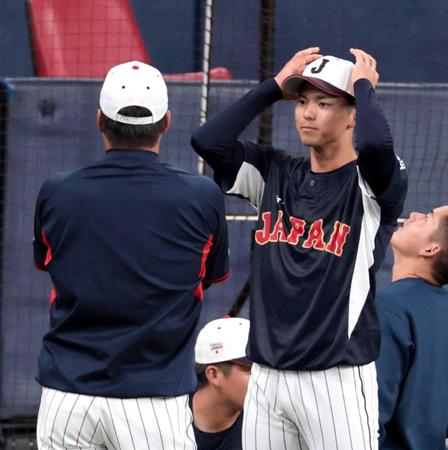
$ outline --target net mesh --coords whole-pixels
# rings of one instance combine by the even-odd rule
[[[191,171],[198,171],[198,159],[189,144],[190,135],[199,124],[201,111],[203,48],[205,1],[165,2],[90,0],[89,6],[76,12],[66,9],[51,13],[52,4],[62,5],[62,0],[18,2],[6,0],[0,20],[0,89],[1,265],[0,420],[36,416],[40,390],[34,380],[41,339],[48,325],[49,277],[33,269],[31,244],[34,202],[40,185],[49,176],[61,170],[69,170],[85,165],[101,156],[103,148],[95,123],[101,78],[110,66],[133,58],[150,61],[167,77],[173,126],[163,142],[161,156],[164,161]],[[400,14],[389,4],[391,19],[373,5],[367,7],[378,40],[367,39],[359,22],[366,13],[330,2],[325,20],[313,2],[236,1],[229,0],[213,4],[211,52],[210,67],[215,70],[210,85],[207,115],[213,114],[257,85],[259,78],[279,69],[298,49],[315,44],[318,36],[326,53],[343,56],[349,46],[357,46],[382,56],[380,70],[386,82],[379,85],[378,94],[393,131],[396,152],[407,164],[410,182],[404,217],[414,210],[425,211],[446,202],[448,195],[448,157],[443,145],[447,141],[448,85],[440,84],[444,80],[442,62],[421,51],[413,38],[422,34],[444,46],[436,31],[444,29],[448,11],[435,5],[430,16],[411,6],[406,7],[416,17],[419,12],[421,21],[412,28],[403,21],[390,22]],[[246,283],[250,264],[251,237],[254,226],[255,211],[247,203],[228,197],[227,206],[233,276],[230,281],[207,291],[201,323],[227,314]],[[272,116],[254,120],[240,138],[256,141],[261,139],[294,154],[306,155],[308,151],[299,144],[293,120],[293,103],[277,102],[272,109]],[[390,47],[397,24],[401,41],[399,61],[394,61]],[[389,279],[391,258],[389,254],[378,277],[380,287]],[[413,68],[413,51],[420,51],[420,67]],[[248,307],[246,302],[239,314],[248,317]],[[347,29],[347,20],[352,20],[354,27]],[[206,166],[206,176],[212,175]]]

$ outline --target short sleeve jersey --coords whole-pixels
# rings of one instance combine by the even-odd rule
[[[85,168],[53,177],[45,182],[38,196],[35,214],[34,252],[36,265],[50,274],[54,287],[50,302],[50,330],[44,337],[37,379],[43,386],[69,392],[110,397],[169,396],[181,395],[195,390],[196,380],[193,363],[194,339],[203,297],[203,285],[225,280],[228,275],[228,245],[222,192],[208,179],[161,163],[154,152],[128,150],[109,150],[104,158]]]

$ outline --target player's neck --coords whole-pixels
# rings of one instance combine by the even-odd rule
[[[221,397],[212,389],[206,387],[199,390],[194,394],[192,399],[194,422],[199,429],[205,432],[214,433],[226,430],[233,425],[241,413],[241,410],[236,408],[227,400]]]
[[[154,147],[140,146],[126,146],[126,149],[131,151],[134,150],[152,152],[158,154],[160,150],[159,146]],[[106,151],[113,150],[111,149],[123,148],[123,146],[111,145],[112,146],[106,147]]]
[[[124,146],[130,150],[148,151],[151,152],[158,154],[160,150],[160,145],[161,139],[160,136],[154,146],[142,146],[130,145]],[[103,134],[103,139],[105,147],[106,147],[106,151],[116,148],[123,148],[123,145],[118,145],[118,146],[113,143]]]
[[[357,159],[357,155],[352,145],[350,144],[332,143],[321,147],[311,147],[310,152],[310,158],[311,170],[316,173],[323,172],[329,172],[337,169]]]
[[[408,278],[417,278],[422,279],[432,284],[436,285],[438,284],[433,277],[431,273],[431,268],[430,264],[420,258],[413,258],[399,254],[398,252],[394,251],[394,263],[392,269],[392,280],[393,282]]]

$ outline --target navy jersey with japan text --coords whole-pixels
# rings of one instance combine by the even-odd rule
[[[260,111],[283,97],[274,80],[268,80],[212,119],[195,133],[192,139],[193,147],[214,168],[216,181],[229,193],[248,199],[257,209],[258,213],[251,276],[251,328],[248,353],[252,361],[277,369],[292,370],[320,370],[339,365],[362,365],[373,361],[378,355],[380,336],[378,320],[374,303],[374,274],[384,256],[385,250],[403,206],[407,183],[405,166],[395,155],[388,125],[376,101],[375,93],[369,81],[364,79],[354,83],[357,108],[357,143],[358,159],[331,172],[313,173],[308,159],[293,156],[274,148],[236,140],[237,136]]]
[[[108,151],[103,159],[76,171],[55,176],[46,181],[40,191],[36,204],[34,252],[36,266],[49,272],[54,286],[50,308],[50,330],[44,337],[39,363],[38,381],[43,386],[67,392],[108,397],[177,396],[193,391],[196,385],[194,366],[194,338],[201,307],[203,287],[228,277],[228,249],[223,196],[218,187],[210,180],[161,163],[154,152],[116,149]]]

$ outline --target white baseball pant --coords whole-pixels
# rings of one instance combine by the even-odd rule
[[[102,450],[106,449],[123,450],[197,450],[192,425],[192,416],[187,395],[176,397],[150,397],[125,399],[100,397],[68,393],[43,387],[37,425],[37,438],[38,448],[42,450]]]
[[[363,366],[342,366],[320,371],[293,371],[277,370],[256,364],[253,365],[244,407],[243,437],[243,450],[378,450],[378,393],[375,364],[371,363]]]

